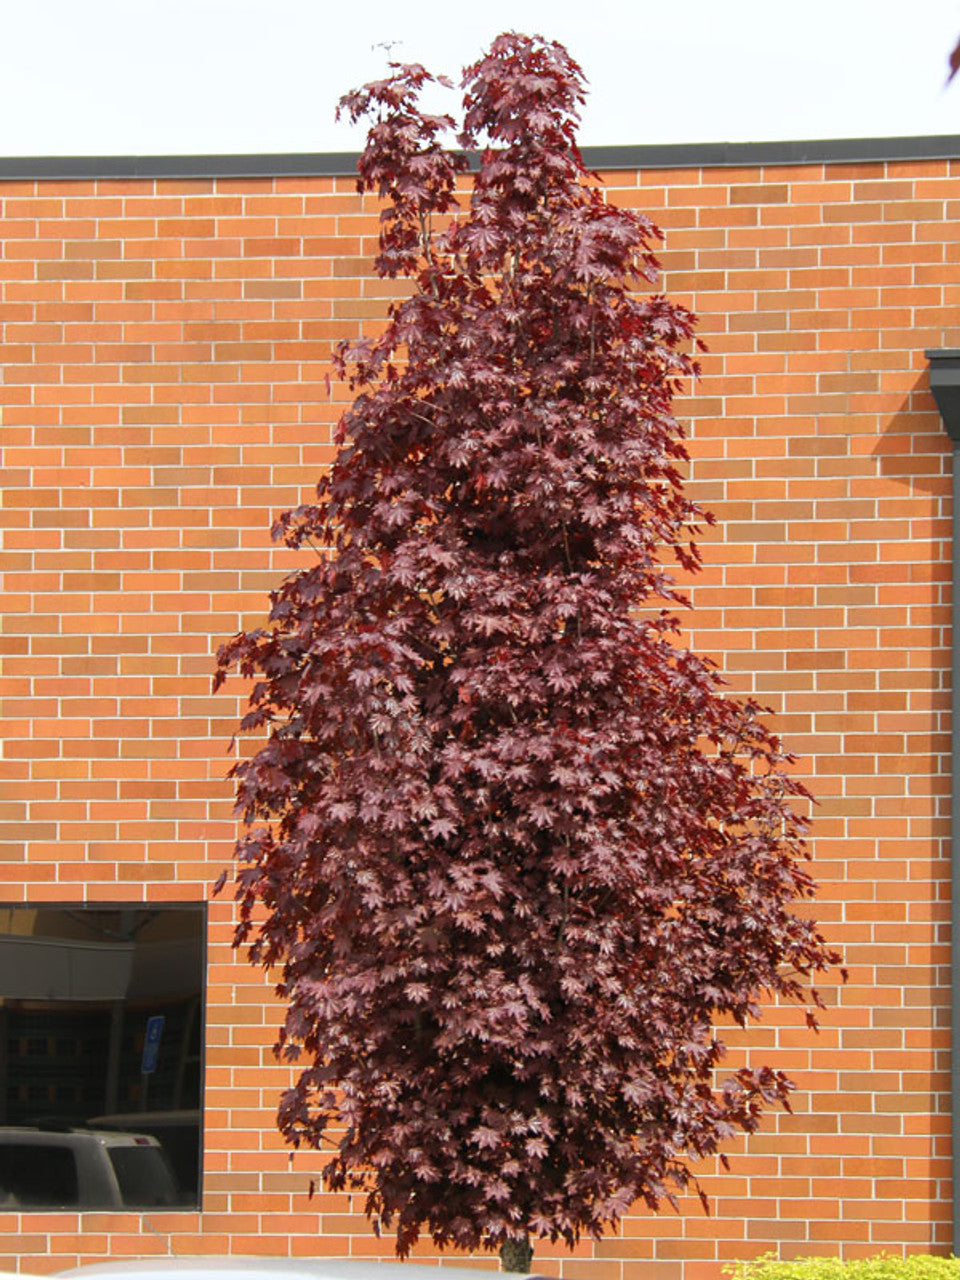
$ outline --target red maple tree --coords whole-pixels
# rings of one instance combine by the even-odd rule
[[[692,373],[692,315],[654,292],[656,229],[646,217],[606,204],[574,143],[583,76],[561,45],[511,33],[466,71],[461,148],[485,148],[463,208],[455,194],[464,155],[443,144],[453,121],[417,108],[427,71],[409,65],[343,99],[351,117],[374,114],[358,184],[383,198],[378,274],[412,278],[413,295],[393,305],[381,336],[341,348],[337,365],[358,394],[338,425],[339,452],[313,503],[282,515],[274,531],[290,548],[319,547],[322,553],[275,590],[268,623],[221,648],[218,683],[234,668],[255,679],[242,729],[265,733],[264,744],[237,766],[240,935],[255,963],[280,967],[287,1012],[278,1052],[303,1068],[279,1107],[279,1127],[294,1145],[333,1145],[325,1186],[367,1189],[366,1211],[394,1229],[403,1256],[425,1228],[437,1244],[472,1248],[599,1235],[638,1199],[654,1207],[691,1182],[687,1159],[710,1155],[737,1130],[754,1131],[765,1103],[786,1103],[791,1082],[768,1066],[714,1081],[725,1048],[711,1026],[720,1014],[745,1024],[764,995],[804,1000],[808,976],[837,962],[813,923],[790,907],[812,893],[796,800],[807,797],[755,703],[725,694],[711,665],[681,647],[675,613],[681,601],[664,560],[696,570],[695,524],[708,518],[684,495],[679,468],[687,455],[670,406],[680,379]]]

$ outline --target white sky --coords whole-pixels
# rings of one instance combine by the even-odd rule
[[[591,90],[580,137],[581,145],[960,134],[960,78],[945,90],[947,59],[960,33],[960,0],[87,0],[85,0],[0,0],[0,155],[126,155],[358,150],[361,133],[332,121],[339,94],[383,73],[388,56],[456,76],[501,30],[514,29],[562,41],[585,69]],[[389,55],[377,44],[396,41]]]

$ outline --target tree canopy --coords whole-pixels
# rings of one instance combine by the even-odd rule
[[[807,796],[756,702],[726,692],[714,667],[681,644],[672,564],[697,569],[696,526],[709,519],[683,492],[685,449],[671,401],[693,365],[693,316],[655,291],[657,230],[645,216],[609,204],[575,147],[583,75],[560,44],[508,33],[465,72],[459,151],[449,144],[452,119],[420,111],[425,68],[392,64],[390,76],[345,97],[343,110],[372,120],[358,187],[382,198],[377,274],[411,279],[413,293],[392,305],[382,333],[341,346],[336,362],[356,395],[338,425],[338,453],[313,502],[281,516],[274,535],[312,558],[272,592],[269,621],[220,649],[218,683],[234,668],[255,680],[241,728],[263,735],[251,757],[237,764],[239,938],[256,964],[278,967],[287,1012],[278,1051],[301,1068],[278,1113],[289,1141],[331,1150],[324,1186],[367,1190],[366,1210],[395,1231],[402,1256],[425,1230],[439,1246],[494,1247],[532,1235],[575,1243],[584,1232],[597,1237],[639,1199],[654,1207],[690,1183],[688,1162],[757,1127],[765,1104],[787,1103],[791,1082],[772,1066],[738,1070],[717,1082],[724,1046],[713,1025],[721,1014],[745,1025],[766,995],[816,1004],[806,979],[838,960],[796,902],[812,895],[801,808]],[[471,180],[465,153],[482,152]]]

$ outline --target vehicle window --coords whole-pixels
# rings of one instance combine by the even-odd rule
[[[179,1195],[169,1166],[161,1151],[155,1146],[108,1147],[110,1160],[117,1178],[123,1204],[130,1207],[142,1208],[175,1206],[179,1204]]]
[[[184,1204],[196,1203],[197,1180],[200,1157],[200,1113],[171,1113],[136,1113],[125,1115],[93,1117],[89,1123],[94,1129],[152,1136],[157,1140],[172,1170]]]
[[[0,1209],[14,1209],[22,1207],[75,1207],[78,1203],[78,1181],[76,1163],[73,1152],[63,1147],[22,1144],[2,1144],[0,1148]]]

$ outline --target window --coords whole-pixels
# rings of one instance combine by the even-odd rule
[[[46,1208],[199,1207],[200,1198],[201,1106],[205,908],[197,904],[153,907],[107,904],[47,907],[0,906],[0,1208]]]

